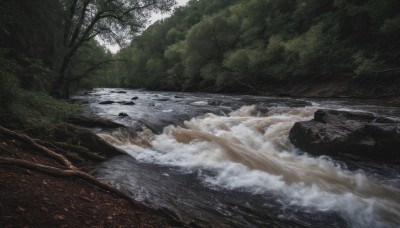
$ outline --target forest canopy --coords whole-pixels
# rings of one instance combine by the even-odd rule
[[[373,0],[221,0],[190,0],[187,5],[175,8],[171,17],[156,22],[144,30],[145,22],[153,11],[169,11],[174,5],[174,0],[137,0],[133,1],[113,0],[19,0],[0,3],[1,18],[0,25],[1,56],[8,67],[2,69],[8,79],[1,79],[5,88],[12,88],[16,84],[26,90],[41,91],[56,97],[68,98],[71,89],[98,87],[126,87],[189,91],[237,92],[244,91],[260,92],[270,85],[278,86],[289,82],[351,79],[358,80],[370,77],[379,77],[383,74],[400,70],[400,2],[396,0],[377,1]],[[116,54],[111,53],[96,41],[95,37],[99,37],[105,42],[122,44],[123,48]]]
[[[178,8],[170,18],[156,22],[117,54],[114,58],[126,60],[116,64],[111,73],[118,85],[129,87],[142,87],[154,89],[221,91],[262,90],[263,86],[276,81],[317,80],[348,78],[360,79],[400,69],[400,2],[396,0],[379,1],[371,0],[227,0],[220,1],[208,0],[190,0],[187,6]]]

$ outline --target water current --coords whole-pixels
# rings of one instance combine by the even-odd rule
[[[106,141],[125,151],[127,155],[114,158],[100,165],[96,171],[96,176],[124,191],[137,200],[154,207],[162,207],[175,212],[184,220],[208,227],[400,227],[400,166],[396,164],[387,164],[371,161],[358,161],[338,159],[326,156],[312,156],[295,148],[289,141],[289,131],[295,122],[310,120],[317,109],[351,110],[372,113],[393,118],[400,118],[400,108],[364,101],[281,98],[244,95],[229,95],[197,93],[157,92],[136,90],[96,89],[89,93],[76,95],[74,98],[88,100],[85,109],[86,114],[100,116],[124,124],[128,129],[109,130],[93,129]],[[120,102],[107,105],[98,104],[107,100]],[[123,101],[133,101],[136,105],[123,105]],[[125,117],[118,116],[121,111],[129,115]]]

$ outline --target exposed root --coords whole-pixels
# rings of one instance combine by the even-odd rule
[[[62,177],[74,177],[79,178],[86,181],[91,184],[103,190],[111,193],[117,196],[127,200],[130,202],[133,202],[132,199],[125,194],[118,190],[103,182],[84,172],[77,170],[65,170],[49,166],[39,164],[28,161],[21,159],[6,158],[0,157],[0,165],[18,166],[19,167],[38,171],[52,175]]]
[[[72,125],[66,124],[62,124],[64,125],[59,125],[54,128],[51,140],[52,141],[62,142],[86,148],[90,151],[94,151],[98,153],[102,156],[106,158],[111,158],[115,156],[127,154],[121,150],[120,150],[109,144],[92,132],[82,128]]]
[[[73,169],[73,170],[77,169],[69,160],[62,155],[55,152],[37,143],[36,143],[34,139],[24,134],[18,133],[5,128],[1,126],[0,127],[0,133],[16,138],[28,143],[34,147],[42,152],[46,153],[49,156],[59,161],[60,162],[69,169]]]
[[[54,142],[56,145],[60,147],[78,153],[76,154],[81,154],[87,157],[94,159],[94,160],[103,161],[107,160],[108,159],[95,153],[83,147],[75,145],[73,145],[61,142]]]

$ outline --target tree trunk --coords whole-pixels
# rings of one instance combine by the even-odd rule
[[[69,86],[66,86],[67,83],[66,80],[65,76],[68,65],[72,56],[69,52],[64,58],[60,68],[56,79],[53,83],[52,88],[50,93],[53,97],[58,98],[65,99],[69,99],[69,91],[64,91],[67,89],[69,90]]]

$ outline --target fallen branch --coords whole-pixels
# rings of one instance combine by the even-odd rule
[[[54,158],[60,162],[64,165],[69,169],[77,169],[69,160],[62,155],[55,152],[35,142],[35,140],[28,136],[27,135],[15,132],[0,126],[0,131],[2,134],[17,138],[32,145],[33,147],[45,153],[49,156]]]
[[[118,190],[103,182],[84,172],[77,170],[65,170],[49,166],[39,164],[28,161],[22,159],[4,158],[0,157],[0,165],[18,166],[18,167],[30,169],[38,171],[49,174],[54,176],[65,177],[74,177],[79,178],[107,192],[109,192],[117,196],[127,200],[130,202],[134,202],[130,197]]]
[[[85,160],[81,158],[78,154],[72,152],[68,152],[60,148],[49,142],[38,139],[35,139],[34,141],[42,145],[47,145],[54,150],[58,152],[60,152],[61,151],[64,156],[71,161],[71,160],[73,161],[80,162],[84,162]]]

